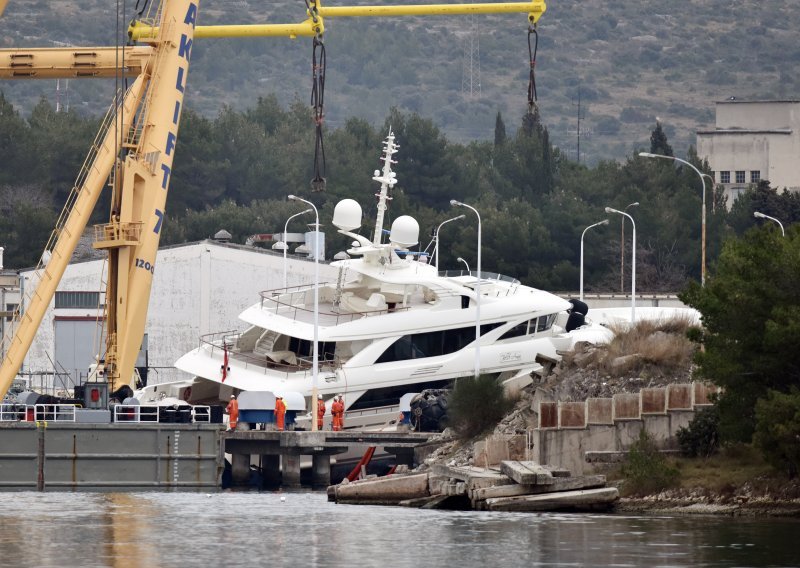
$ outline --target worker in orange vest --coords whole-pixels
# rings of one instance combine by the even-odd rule
[[[334,400],[332,404],[331,410],[332,418],[332,428],[334,431],[338,431],[342,430],[343,426],[343,420],[344,406],[341,395],[338,395]]]
[[[317,412],[317,416],[318,430],[323,430],[323,425],[324,417],[326,410],[326,406],[323,400],[322,394],[319,394],[318,397]]]
[[[285,426],[285,422],[286,406],[281,396],[277,396],[276,399],[275,409],[275,413],[277,429],[283,431]]]
[[[229,415],[229,430],[236,430],[237,424],[238,423],[239,409],[238,401],[234,395],[230,395],[230,401],[226,407],[226,411]]]

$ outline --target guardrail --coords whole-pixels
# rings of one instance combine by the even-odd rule
[[[177,409],[152,405],[126,405],[118,404],[113,407],[113,421],[121,423],[211,423],[211,406],[194,406]],[[81,407],[73,404],[47,404],[25,405],[10,403],[2,403],[0,407],[0,422],[69,422],[74,424],[77,420],[76,415]]]

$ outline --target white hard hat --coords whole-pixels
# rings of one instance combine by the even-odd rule
[[[235,399],[235,394],[234,396],[233,394],[229,397],[233,399],[234,397]]]
[[[321,400],[322,398],[323,400],[323,396],[322,394],[318,394],[318,397],[317,398]]]

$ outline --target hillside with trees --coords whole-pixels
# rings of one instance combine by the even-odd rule
[[[784,0],[763,3],[747,0],[732,4],[721,0],[698,0],[673,6],[656,0],[593,2],[551,0],[539,26],[540,41],[536,64],[540,114],[552,140],[564,155],[576,160],[580,111],[581,160],[593,165],[603,159],[624,159],[633,149],[646,146],[652,125],[659,119],[677,152],[683,155],[694,140],[694,131],[713,127],[713,102],[730,98],[793,98],[800,92],[800,51],[794,38],[800,26],[800,12]],[[328,55],[326,121],[331,128],[342,128],[353,115],[378,128],[392,107],[430,118],[451,141],[489,140],[498,110],[513,125],[525,100],[529,66],[526,18],[521,14],[475,17],[473,28],[466,17],[397,18],[388,20],[349,18],[329,19],[325,39]],[[275,95],[284,107],[296,99],[308,101],[311,84],[311,39],[197,39],[194,49],[186,105],[207,118],[216,119],[225,104],[241,112],[254,106],[259,97]],[[0,47],[31,47],[113,45],[133,15],[133,1],[119,5],[127,12],[117,19],[115,3],[104,0],[11,1],[0,21]],[[295,23],[305,18],[305,5],[300,0],[259,3],[244,0],[208,0],[200,3],[199,24]],[[100,115],[112,98],[114,81],[71,81],[58,97],[85,115]],[[4,82],[5,95],[27,116],[43,95],[56,106],[56,81]],[[469,39],[478,40],[480,75],[473,63],[473,94],[463,93],[465,49]]]
[[[322,222],[329,224],[335,203],[346,196],[363,203],[366,219],[373,218],[375,183],[371,180],[385,135],[391,126],[401,146],[396,171],[399,179],[387,220],[406,213],[420,221],[422,249],[440,221],[455,215],[448,202],[454,198],[474,204],[483,216],[483,269],[516,276],[528,284],[551,290],[577,290],[581,233],[585,227],[607,217],[604,207],[623,209],[633,201],[640,204],[630,211],[637,222],[637,292],[675,292],[700,275],[701,184],[695,172],[666,160],[650,160],[632,155],[623,162],[605,161],[591,167],[572,161],[551,144],[548,130],[536,116],[521,112],[507,121],[498,113],[491,141],[452,143],[430,119],[392,109],[377,129],[361,118],[349,118],[342,127],[326,130],[327,191],[311,195],[309,182],[313,176],[314,131],[306,127],[310,109],[298,101],[284,108],[275,96],[267,96],[242,113],[226,106],[214,120],[189,110],[184,117],[174,165],[162,244],[171,244],[208,238],[223,227],[241,244],[252,233],[281,231],[286,218],[298,209],[285,199],[290,192],[308,195],[319,205]],[[6,248],[6,266],[20,267],[35,264],[98,126],[97,118],[83,118],[74,111],[58,113],[43,99],[26,119],[0,94],[0,153],[8,158],[0,162],[0,189],[5,213],[0,221],[0,240]],[[796,196],[776,191],[763,182],[737,201],[729,213],[719,192],[708,190],[708,255],[711,269],[724,238],[757,224],[751,213],[756,209],[792,223],[800,213]],[[585,290],[611,292],[630,289],[631,226],[626,228],[624,278],[620,278],[620,219],[612,215],[609,225],[593,229],[585,238]],[[442,233],[441,267],[454,267],[458,256],[475,259],[476,225],[471,218],[447,226]],[[660,124],[655,124],[647,150],[663,154],[673,151]],[[347,241],[327,227],[329,255],[348,247]],[[101,203],[94,219],[101,223],[108,213]],[[701,168],[706,166],[690,151],[687,158]]]

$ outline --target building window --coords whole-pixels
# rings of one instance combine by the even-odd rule
[[[746,181],[745,175],[745,171],[736,171],[735,174],[736,183],[741,184],[745,183]]]
[[[55,294],[55,309],[98,309],[102,307],[100,304],[100,292],[91,292],[77,291],[61,292],[57,291]]]
[[[6,316],[6,321],[10,321],[13,319],[13,315],[15,311],[18,307],[18,304],[14,303],[9,303],[5,305],[7,315]]]
[[[750,182],[753,183],[757,183],[761,181],[760,171],[756,170],[754,170],[750,172]]]
[[[725,184],[730,183],[730,171],[720,171],[720,183],[721,183]]]

